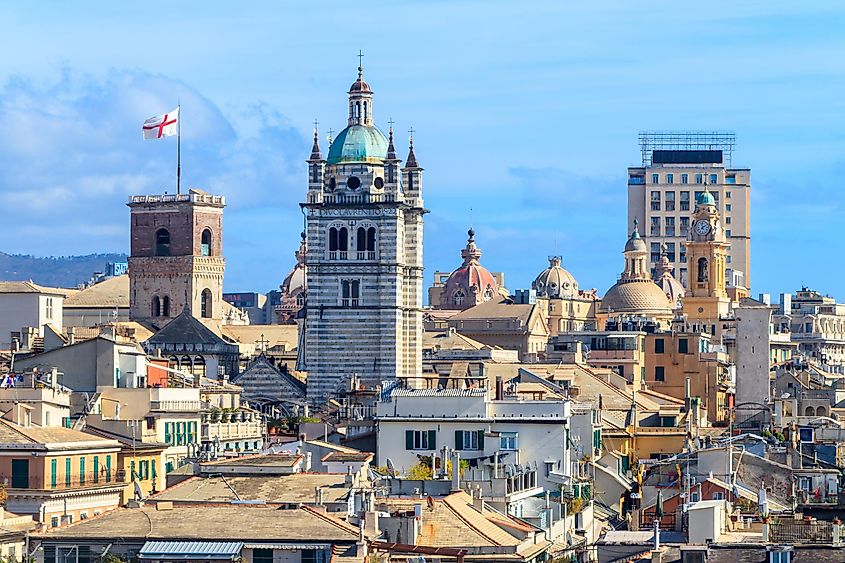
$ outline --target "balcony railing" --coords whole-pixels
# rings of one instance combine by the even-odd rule
[[[769,541],[773,543],[784,544],[831,544],[833,540],[833,523],[824,521],[814,521],[810,522],[796,521],[781,521],[770,524],[770,530]]]
[[[156,411],[194,412],[198,412],[202,407],[202,403],[199,401],[150,401],[150,409]]]
[[[11,477],[0,475],[0,481],[9,483],[10,489],[43,490],[69,490],[103,486],[118,486],[126,483],[126,472],[122,470],[108,472],[104,469],[97,472],[88,472],[81,474],[73,474],[68,477],[59,474],[54,478],[48,473],[43,479],[39,476],[31,475],[27,478],[23,477],[27,482],[26,486],[21,486],[21,476],[15,476]]]

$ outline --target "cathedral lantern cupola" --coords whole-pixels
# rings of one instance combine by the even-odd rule
[[[348,126],[356,125],[373,126],[373,93],[368,83],[363,78],[363,71],[362,66],[358,66],[358,78],[351,86],[349,92],[349,109]]]
[[[324,181],[325,161],[322,157],[319,143],[318,132],[315,121],[313,144],[310,157],[308,160],[309,176],[309,190],[321,190]]]

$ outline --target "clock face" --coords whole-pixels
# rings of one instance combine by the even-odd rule
[[[711,229],[710,223],[706,220],[700,220],[695,223],[694,228],[695,233],[699,235],[705,235],[709,233]]]

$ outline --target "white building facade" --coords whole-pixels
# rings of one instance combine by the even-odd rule
[[[468,460],[471,467],[500,467],[502,473],[517,473],[522,467],[536,470],[536,485],[548,491],[557,490],[559,484],[567,479],[571,471],[571,403],[567,400],[524,400],[505,396],[497,399],[486,389],[399,389],[394,390],[377,405],[377,465],[386,465],[388,458],[397,471],[404,472],[425,458],[458,452],[462,460]]]

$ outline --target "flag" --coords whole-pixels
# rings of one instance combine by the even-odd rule
[[[179,107],[163,115],[158,115],[148,118],[144,123],[142,129],[144,140],[157,139],[164,137],[176,135],[178,132],[178,121]]]

